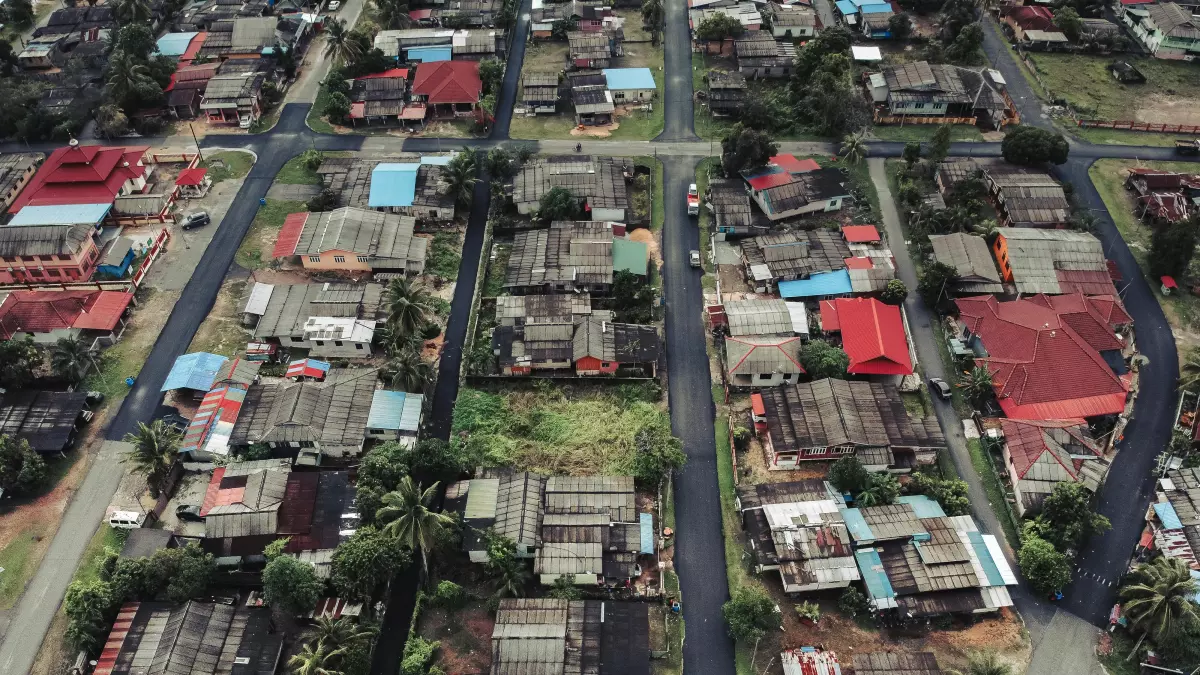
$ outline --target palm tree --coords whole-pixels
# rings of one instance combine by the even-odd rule
[[[865,158],[867,153],[867,148],[865,140],[865,132],[859,132],[849,134],[844,137],[841,148],[841,153],[846,160],[852,164],[857,164]]]
[[[89,367],[94,365],[93,352],[87,343],[77,337],[63,337],[56,342],[51,351],[50,361],[53,372],[74,384],[80,382],[86,374]]]
[[[122,51],[116,51],[109,59],[109,77],[106,83],[106,88],[111,98],[120,105],[124,106],[132,96],[143,90],[147,87],[155,84],[149,73],[148,67]]]
[[[356,643],[368,641],[377,634],[375,629],[363,629],[356,623],[350,621],[348,617],[341,617],[334,619],[327,617],[317,618],[314,628],[310,633],[312,640],[316,641],[318,645],[327,644],[337,647],[346,647]]]
[[[376,513],[376,521],[384,524],[382,532],[397,538],[400,543],[420,553],[423,570],[427,573],[427,555],[443,528],[454,522],[448,514],[431,511],[430,506],[436,497],[438,482],[423,490],[410,476],[405,476],[395,490],[384,495],[382,499],[383,506]]]
[[[968,675],[1011,675],[1012,670],[1010,665],[1000,660],[995,652],[977,652],[969,655],[968,666]]]
[[[432,365],[423,359],[419,352],[409,349],[405,349],[394,356],[386,365],[385,372],[391,386],[401,388],[407,392],[423,392],[432,378]]]
[[[373,0],[376,8],[376,16],[383,29],[390,29],[407,28],[413,23],[409,13],[409,4],[403,0]]]
[[[148,425],[139,421],[137,431],[126,434],[123,440],[133,446],[127,453],[123,461],[132,465],[135,472],[146,474],[151,496],[157,497],[163,480],[178,457],[178,450],[181,438],[180,434],[160,419]]]
[[[343,64],[354,61],[360,54],[360,44],[348,28],[344,20],[338,19],[328,19],[325,25],[324,31],[326,38],[325,55],[336,60],[340,60]]]
[[[114,10],[115,17],[121,26],[139,23],[148,23],[152,15],[150,3],[146,0],[117,0]]]
[[[387,322],[394,338],[402,338],[417,332],[426,324],[429,315],[434,312],[429,300],[429,295],[423,287],[406,278],[392,279],[388,287],[389,308]]]
[[[1197,387],[1200,383],[1200,348],[1194,347],[1189,349],[1184,359],[1179,368],[1180,372],[1179,387],[1180,390],[1189,390]]]
[[[973,401],[980,401],[985,399],[989,394],[993,392],[993,379],[991,373],[986,367],[980,366],[975,366],[968,374],[966,379],[961,385],[967,398]]]
[[[652,40],[657,43],[659,33],[664,25],[665,11],[662,0],[645,0],[642,5],[641,10],[643,21],[643,26],[649,29],[652,34]]]
[[[1121,588],[1120,595],[1124,602],[1124,611],[1131,623],[1143,632],[1130,655],[1136,653],[1142,641],[1149,636],[1157,642],[1176,633],[1183,625],[1200,621],[1200,614],[1192,600],[1197,592],[1197,582],[1192,578],[1187,564],[1177,558],[1161,557],[1148,564],[1141,564],[1131,575],[1133,583]]]
[[[335,649],[326,645],[323,641],[317,641],[315,650],[311,642],[304,644],[301,652],[292,656],[288,661],[288,668],[296,675],[341,675],[341,671],[330,668],[332,662],[343,655],[346,651],[344,647]]]
[[[478,180],[476,176],[476,164],[474,152],[465,148],[447,164],[443,172],[444,178],[448,186],[448,193],[454,197],[457,204],[464,207],[469,207],[473,199],[474,187]]]
[[[419,352],[424,348],[425,339],[420,332],[411,332],[403,334],[393,326],[386,323],[376,329],[375,335],[379,343],[388,355],[396,355],[408,350]]]
[[[525,565],[519,559],[513,559],[501,567],[499,575],[496,579],[496,589],[494,593],[497,598],[512,597],[521,597],[524,593],[531,574]]]

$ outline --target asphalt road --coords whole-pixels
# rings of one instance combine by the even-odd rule
[[[687,2],[677,0],[664,3],[665,12],[663,37],[665,56],[665,90],[661,104],[665,106],[664,132],[655,140],[659,142],[684,141],[699,141],[694,132],[694,107],[692,77],[691,46]]]

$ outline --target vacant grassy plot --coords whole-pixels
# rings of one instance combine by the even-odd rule
[[[307,185],[318,185],[322,182],[315,170],[310,168],[305,164],[303,155],[297,155],[288,161],[281,169],[275,178],[275,183],[284,184]]]
[[[327,87],[322,85],[319,89],[313,104],[308,113],[306,121],[307,125],[315,132],[325,134],[332,134],[336,133],[334,128],[323,115],[325,109],[328,104],[330,93]]]
[[[1112,56],[1048,53],[1037,53],[1029,55],[1052,96],[1064,98],[1076,109],[1101,119],[1196,124],[1200,121],[1190,121],[1180,118],[1194,115],[1200,117],[1200,77],[1194,64],[1149,58],[1133,58],[1127,59],[1147,77],[1145,84],[1123,84],[1114,79],[1107,69]]]
[[[930,141],[939,125],[919,124],[910,125],[884,125],[871,127],[870,134],[876,138],[886,141]],[[970,142],[984,141],[981,131],[976,127],[968,125],[953,125],[951,129],[951,137],[953,141]]]
[[[664,193],[663,182],[663,164],[651,156],[635,157],[635,165],[650,168],[653,177],[652,208],[650,229],[656,232],[662,229],[665,217]]]
[[[425,273],[448,280],[455,279],[458,275],[461,264],[462,237],[459,232],[451,230],[443,230],[435,233],[430,247],[425,269]]]
[[[178,291],[163,291],[144,285],[137,292],[138,307],[134,311],[128,327],[121,340],[101,352],[98,358],[99,371],[92,370],[84,381],[82,388],[87,391],[101,391],[106,397],[108,406],[117,406],[122,398],[128,393],[129,387],[125,382],[126,377],[137,377],[142,367],[180,295]]]
[[[492,251],[492,259],[489,263],[482,292],[482,297],[494,297],[502,295],[507,265],[511,255],[512,249],[512,244],[494,244]]]
[[[245,348],[250,334],[241,326],[241,309],[248,282],[243,280],[226,282],[222,287],[212,309],[207,316],[196,333],[189,348],[189,352],[206,352],[232,357]]]
[[[225,151],[206,155],[200,166],[208,169],[208,175],[215,184],[225,180],[243,178],[248,174],[254,163],[254,156],[247,152],[235,151]]]
[[[590,475],[632,475],[635,454],[634,437],[642,428],[655,427],[670,433],[670,418],[654,401],[657,395],[646,387],[635,385],[591,389],[575,386],[558,387],[546,382],[537,382],[532,388],[495,393],[469,388],[461,391],[455,406],[453,428],[454,434],[467,433],[469,442],[487,464],[511,466],[547,474]]]
[[[1177,136],[1172,134],[1137,132],[1121,130],[1073,127],[1069,129],[1071,133],[1086,141],[1097,144],[1132,145],[1142,146],[1173,147]]]
[[[275,200],[268,199],[265,206],[261,206],[250,228],[242,242],[235,256],[236,263],[242,267],[251,270],[260,269],[267,266],[274,243],[288,215],[308,210],[306,203],[301,201]]]

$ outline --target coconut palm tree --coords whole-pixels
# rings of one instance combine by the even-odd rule
[[[1142,641],[1148,636],[1157,641],[1169,637],[1186,624],[1200,621],[1200,614],[1192,600],[1197,592],[1197,582],[1192,579],[1188,565],[1178,558],[1160,557],[1151,563],[1139,565],[1131,576],[1131,583],[1123,587],[1120,592],[1126,617],[1142,634],[1130,655],[1136,653]]]
[[[130,55],[118,50],[111,55],[109,62],[109,75],[106,84],[106,89],[113,101],[124,107],[131,98],[140,92],[155,84],[149,73],[149,68]]]
[[[1187,352],[1185,357],[1179,367],[1180,372],[1179,385],[1179,390],[1188,390],[1196,388],[1200,383],[1200,348],[1193,347]]]
[[[474,152],[465,148],[446,165],[443,175],[448,187],[448,193],[455,198],[456,204],[465,207],[469,207],[473,199],[473,193],[475,185],[478,181],[476,174],[476,164]]]
[[[94,365],[94,354],[89,345],[77,337],[63,337],[56,342],[51,351],[50,360],[52,371],[56,374],[75,384],[81,381],[87,373],[88,368]]]
[[[865,132],[859,132],[848,134],[843,138],[841,149],[841,154],[846,160],[852,164],[857,164],[865,158],[867,153],[867,148],[865,140]]]
[[[969,655],[967,675],[1011,675],[1012,671],[1011,666],[999,659],[996,653],[990,652],[977,652]]]
[[[437,538],[443,528],[453,523],[453,519],[445,513],[432,511],[430,506],[436,497],[438,481],[424,490],[409,476],[405,476],[395,490],[384,495],[382,499],[383,506],[376,512],[376,521],[383,524],[382,532],[396,537],[400,543],[420,553],[423,571],[428,572],[427,554],[434,546]]]
[[[341,675],[341,671],[332,668],[332,664],[345,653],[345,648],[334,648],[323,641],[316,641],[315,650],[312,642],[304,644],[300,653],[293,655],[288,661],[287,666],[294,675]]]
[[[384,369],[388,380],[393,387],[398,387],[408,392],[423,392],[428,385],[432,376],[432,365],[423,359],[419,352],[409,349],[404,349],[391,358]]]
[[[403,0],[373,0],[376,10],[376,16],[382,29],[400,29],[408,27],[413,23],[409,13],[409,4]]]
[[[132,465],[134,471],[146,475],[151,496],[157,497],[163,480],[178,457],[178,450],[181,438],[178,432],[161,420],[156,420],[149,425],[139,422],[137,430],[126,435],[123,440],[132,445],[123,461]]]
[[[356,623],[350,621],[348,617],[341,617],[334,619],[327,617],[321,617],[316,620],[314,627],[310,634],[312,640],[319,645],[326,644],[336,647],[346,647],[356,643],[368,641],[375,636],[377,631],[373,629],[364,629]]]
[[[641,11],[643,19],[643,26],[650,30],[652,34],[652,40],[656,45],[659,38],[659,33],[664,25],[665,11],[662,0],[645,0],[641,7]]]
[[[387,323],[392,333],[393,338],[403,338],[416,333],[427,323],[428,318],[433,312],[428,293],[423,287],[406,278],[392,279],[388,287],[388,318]]]
[[[146,0],[117,0],[114,9],[115,17],[120,25],[124,26],[139,23],[148,23],[152,15],[150,3]]]
[[[360,44],[352,34],[345,21],[340,19],[328,19],[323,30],[326,37],[325,56],[346,63],[352,62],[360,56]]]
[[[991,373],[986,367],[980,366],[975,366],[968,374],[966,379],[961,385],[965,394],[969,400],[976,402],[984,400],[987,396],[993,392],[993,379]]]

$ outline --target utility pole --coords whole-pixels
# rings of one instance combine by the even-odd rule
[[[189,130],[194,140],[197,152],[197,156],[200,161],[204,161],[202,156],[198,139],[195,134],[193,126],[191,122],[188,122]]]

